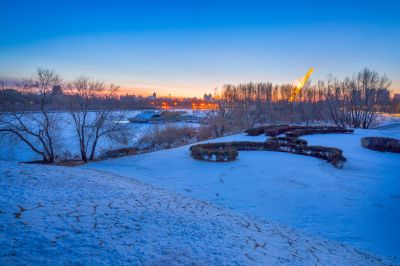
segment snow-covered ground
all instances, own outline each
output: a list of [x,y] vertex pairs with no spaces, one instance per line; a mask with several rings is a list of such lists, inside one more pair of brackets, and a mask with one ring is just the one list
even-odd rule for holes
[[[31,165],[0,161],[0,265],[166,265],[275,265],[279,264],[296,265],[378,265],[383,263],[380,259],[340,243],[309,235],[276,222],[253,218],[209,202],[196,199],[143,183],[134,179],[96,170],[37,165]],[[228,175],[220,177],[219,182],[230,184]],[[170,169],[158,178],[167,178],[174,169]],[[254,180],[250,175],[247,179],[250,186]],[[125,159],[135,162],[136,157],[130,157]],[[185,178],[197,178],[192,175]],[[162,158],[164,153],[158,153]]]
[[380,113],[377,117],[376,121],[374,124],[378,127],[386,126],[396,124],[400,124],[400,114],[394,114]]
[[[129,177],[198,199],[206,200],[261,219],[271,219],[316,235],[349,244],[355,247],[384,256],[395,256],[397,263],[400,253],[400,154],[384,153],[368,150],[361,147],[360,138],[364,136],[387,136],[400,138],[400,128],[389,130],[357,130],[351,135],[321,135],[305,136],[311,145],[321,145],[341,148],[348,160],[341,170],[319,159],[291,154],[261,151],[240,152],[238,161],[223,163],[214,163],[194,160],[190,156],[188,146],[146,154],[131,156],[94,163],[82,167],[101,170]],[[264,141],[266,136],[252,137],[241,135],[233,135],[215,141],[243,140]]]

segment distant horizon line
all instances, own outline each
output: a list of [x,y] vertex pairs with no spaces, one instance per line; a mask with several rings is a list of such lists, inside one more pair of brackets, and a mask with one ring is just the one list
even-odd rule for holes
[[[195,98],[202,98],[206,94],[211,94],[213,97],[215,89],[221,89],[225,84],[229,84],[236,85],[242,83],[231,83],[227,82],[219,86],[215,86],[214,88],[209,90],[205,89],[203,92],[198,94],[194,93],[190,94],[180,93],[176,94],[172,93],[158,92],[161,91],[167,91],[168,88],[135,87],[127,86],[121,86],[116,82],[108,82],[93,78],[93,80],[98,80],[106,84],[111,84],[115,85],[119,87],[118,96],[132,95],[146,97],[152,96],[155,92],[157,95],[157,97],[166,98]],[[16,83],[29,78],[30,77],[18,78],[0,77],[0,82],[5,81],[5,86],[14,89],[16,88]],[[395,94],[400,94],[400,87],[396,88],[389,88],[392,97]],[[260,82],[271,83],[274,85],[292,84],[293,82],[280,83],[276,83],[269,81],[262,81]],[[2,84],[0,83],[0,89],[2,89]],[[253,83],[259,83],[258,82]]]

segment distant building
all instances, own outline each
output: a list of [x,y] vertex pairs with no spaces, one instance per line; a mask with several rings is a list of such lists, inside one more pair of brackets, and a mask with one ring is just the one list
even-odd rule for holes
[[212,93],[208,94],[205,93],[203,97],[204,101],[207,101],[208,102],[213,100],[213,98],[211,94]]
[[62,90],[61,85],[54,85],[52,89],[52,90],[51,94],[54,95],[63,95],[63,91]]
[[389,104],[390,102],[390,91],[387,89],[378,89],[376,92],[376,96],[378,101],[382,104]]
[[394,94],[393,100],[398,101],[400,101],[400,94]]
[[131,95],[127,94],[125,95],[121,95],[120,98],[120,102],[127,105],[131,105],[136,103],[138,102],[138,98],[134,95]]
[[3,89],[1,90],[0,91],[0,103],[3,102],[18,102],[22,97],[20,93],[16,90],[12,89]]
[[120,96],[120,100],[124,101],[125,100],[136,100],[137,97],[135,95],[131,95],[127,94],[125,96],[123,95]]
[[153,95],[148,97],[149,100],[156,100],[157,98],[156,94],[154,91]]

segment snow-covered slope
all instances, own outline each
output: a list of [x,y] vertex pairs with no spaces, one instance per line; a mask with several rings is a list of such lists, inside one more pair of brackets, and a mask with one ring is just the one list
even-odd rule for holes
[[277,223],[261,219],[254,219],[211,203],[174,193],[128,178],[96,170],[34,165],[19,165],[15,163],[0,161],[0,265],[59,265],[80,264],[97,265],[101,264],[158,265],[271,265],[278,264],[315,265],[373,265],[382,263],[379,259],[345,245],[305,234]]
[[[213,202],[256,217],[275,220],[317,235],[347,243],[359,248],[372,251],[385,256],[400,256],[400,154],[382,153],[361,148],[360,138],[364,136],[387,136],[400,138],[400,128],[391,130],[358,130],[352,135],[321,135],[305,136],[311,145],[321,145],[341,148],[348,159],[343,169],[337,169],[324,161],[315,158],[283,153],[260,151],[240,152],[238,161],[226,163],[214,163],[194,160],[189,155],[189,145],[174,149],[104,161],[83,166],[87,168],[98,169],[130,177],[193,197]],[[236,140],[265,141],[265,136],[253,137],[241,135],[235,135],[213,141]]]

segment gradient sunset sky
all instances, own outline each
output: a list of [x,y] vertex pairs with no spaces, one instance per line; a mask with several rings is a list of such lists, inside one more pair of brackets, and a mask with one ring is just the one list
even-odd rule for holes
[[0,79],[11,80],[30,77],[38,67],[53,69],[68,80],[83,75],[122,86],[124,92],[147,95],[155,91],[160,95],[187,96],[199,96],[227,83],[270,81],[274,83],[291,83],[305,73],[311,67],[315,68],[311,80],[324,79],[330,74],[341,78],[366,67],[388,75],[393,82],[392,89],[400,93],[400,1],[283,1],[115,1],[34,1],[0,0]]

